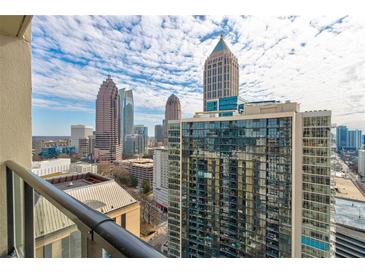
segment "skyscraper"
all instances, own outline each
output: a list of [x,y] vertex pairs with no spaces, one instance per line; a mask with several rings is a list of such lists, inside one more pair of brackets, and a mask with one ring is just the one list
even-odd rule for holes
[[127,90],[123,88],[119,90],[120,104],[120,135],[122,147],[122,154],[125,155],[130,154],[128,153],[134,149],[131,148],[126,148],[126,136],[132,134],[134,134],[134,110],[133,91],[131,90]]
[[120,100],[117,86],[113,81],[109,75],[100,87],[97,97],[96,104],[96,128],[95,151],[95,159],[98,161],[110,161],[121,160],[121,150],[120,127]]
[[[299,104],[291,102],[280,103],[276,101],[246,102],[238,104],[238,90],[225,92],[223,88],[218,95],[207,88],[204,99],[206,112],[195,114],[193,118],[168,122],[168,157],[169,161],[168,182],[169,187],[168,230],[168,254],[172,257],[330,257],[334,255],[333,238],[334,192],[330,176],[330,145],[331,111],[299,112]],[[205,64],[205,75],[214,75],[214,64],[219,65],[220,60],[225,62],[224,56],[217,56],[220,51],[228,51],[222,38]],[[231,72],[238,75],[238,66],[234,66],[233,54],[229,53],[231,63]],[[212,81],[205,78],[208,84]]]
[[182,186],[180,182],[180,148],[181,132],[180,121],[176,121],[171,120],[168,124],[168,194],[168,257],[182,257],[181,250],[182,245],[181,241],[182,239],[181,230],[182,226],[181,213],[181,190]]
[[348,143],[348,130],[346,126],[341,125],[336,127],[336,143],[337,151],[341,151],[342,149],[347,147]]
[[71,146],[74,146],[75,148],[75,152],[78,153],[79,153],[79,139],[82,139],[89,138],[89,136],[93,135],[93,128],[92,126],[80,125],[71,125]]
[[168,207],[168,153],[167,149],[163,148],[158,148],[154,150],[153,161],[154,161],[153,174],[153,195],[158,207],[164,211],[166,211]]
[[129,134],[133,134],[134,130],[134,108],[133,91],[131,90],[125,90],[125,94],[124,112],[124,133],[125,135]]
[[172,94],[173,95],[170,95],[166,103],[165,110],[165,118],[164,135],[164,139],[165,139],[164,143],[167,144],[167,125],[169,120],[181,120],[181,107],[179,99],[176,95]]
[[222,98],[227,98],[228,102],[223,102],[226,104],[234,103],[238,99],[239,91],[239,67],[237,59],[230,50],[224,40],[223,34],[210,56],[206,60],[204,66],[204,77],[203,107],[204,111],[219,110],[219,99]]
[[362,131],[357,129],[353,130],[349,130],[348,133],[348,142],[347,147],[352,149],[359,150],[357,149],[361,148],[361,143]]
[[134,128],[134,133],[136,134],[140,134],[143,138],[143,148],[139,149],[144,153],[148,146],[148,127],[147,127],[143,125],[135,125]]
[[155,142],[158,143],[162,143],[164,140],[164,130],[163,125],[155,125]]
[[[169,171],[169,240],[169,254],[184,257],[330,257],[334,253],[331,238],[333,234],[333,194],[330,179],[330,121],[331,113],[327,111],[299,112],[299,105],[295,103],[275,103],[253,104],[248,103],[243,114],[236,113],[228,117],[204,113],[181,121],[181,130],[174,138],[180,138],[179,158],[171,156],[172,161],[180,159],[178,164],[171,163]],[[169,131],[169,137],[175,132]],[[180,174],[178,179],[175,174]]]

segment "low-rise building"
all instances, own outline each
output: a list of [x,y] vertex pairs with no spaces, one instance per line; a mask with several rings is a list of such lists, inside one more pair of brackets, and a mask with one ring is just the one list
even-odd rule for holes
[[[114,181],[108,178],[91,173],[85,173],[83,174],[71,175],[53,178],[49,180],[49,182],[86,205],[104,214],[113,219],[119,225],[138,237],[140,236],[140,204],[131,195]],[[36,257],[61,257],[65,258],[70,257],[81,257],[81,234],[76,225],[42,196],[38,196],[35,200],[35,216],[39,216],[35,219],[35,235],[36,239],[35,243],[36,253]]]
[[70,173],[86,173],[88,172],[97,173],[97,166],[96,164],[92,164],[83,162],[75,162],[77,163],[72,163],[70,166]]
[[127,160],[113,162],[118,166],[125,168],[129,173],[130,174],[136,178],[138,182],[138,188],[142,187],[143,182],[148,181],[152,188],[153,176],[153,167],[154,163],[152,159],[129,159]]
[[335,245],[335,253],[336,257],[341,258],[361,258],[365,257],[365,204],[364,200],[359,200],[344,198],[336,198],[336,222]]
[[67,158],[60,158],[58,159],[53,159],[41,161],[34,161],[32,164],[32,172],[37,175],[40,176],[47,176],[53,174],[55,174],[68,173],[70,169],[71,159]]
[[336,224],[336,258],[365,258],[365,229],[362,229],[344,225],[340,224]]

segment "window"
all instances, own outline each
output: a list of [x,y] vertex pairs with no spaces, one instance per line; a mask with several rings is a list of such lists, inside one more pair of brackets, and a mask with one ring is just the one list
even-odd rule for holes
[[43,257],[46,258],[52,258],[52,244],[49,244],[43,247]]
[[122,228],[126,228],[126,214],[122,214],[121,217],[121,226]]

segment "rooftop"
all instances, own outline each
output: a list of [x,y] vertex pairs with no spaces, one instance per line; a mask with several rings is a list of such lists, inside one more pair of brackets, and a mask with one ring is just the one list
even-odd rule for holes
[[[61,188],[68,194],[88,206],[102,213],[106,214],[110,212],[133,204],[137,202],[131,195],[113,180],[109,180],[95,184],[90,184],[85,179],[84,183],[81,178],[79,181],[74,181],[75,183],[73,187],[69,189],[65,189],[56,184],[56,186]],[[36,221],[35,230],[36,237],[44,236],[44,235],[55,232],[73,225],[74,223],[61,212],[47,200],[43,197],[37,197],[35,204],[35,223]]]
[[358,228],[360,229],[364,229],[365,227],[365,202],[346,199],[340,198],[336,198],[336,202],[335,206],[336,212],[336,223]]
[[47,181],[54,185],[58,188],[62,190],[66,190],[84,186],[93,185],[112,180],[110,178],[102,176],[92,173],[88,172],[90,173],[74,174],[70,174],[63,176],[58,177],[54,177],[52,178]]
[[152,159],[144,158],[142,159],[128,159],[120,161],[117,161],[117,163],[124,164],[129,164],[134,166],[149,167],[153,167],[153,161]]
[[363,241],[365,244],[365,227],[362,229],[355,228],[346,226],[346,225],[337,224],[336,227],[336,233],[340,233],[351,237],[360,241]]
[[361,192],[354,184],[352,180],[339,177],[334,177],[336,193],[336,197],[340,198],[344,198],[356,200],[365,202],[365,197]]

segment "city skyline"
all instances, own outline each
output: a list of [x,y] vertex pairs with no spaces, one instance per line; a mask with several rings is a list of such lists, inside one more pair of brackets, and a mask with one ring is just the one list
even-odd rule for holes
[[360,38],[365,32],[362,22],[353,17],[322,17],[318,18],[300,17],[221,17],[199,16],[191,17],[127,16],[93,17],[80,16],[35,16],[33,23],[33,135],[69,135],[69,125],[74,124],[94,124],[95,100],[99,83],[110,73],[119,88],[130,88],[134,90],[136,124],[145,124],[153,137],[154,125],[160,123],[164,115],[164,103],[172,93],[180,98],[184,117],[190,117],[194,112],[202,110],[201,101],[203,97],[203,64],[222,33],[229,47],[237,56],[240,66],[240,96],[249,100],[269,99],[299,101],[302,110],[317,109],[330,109],[333,113],[333,122],[364,130],[363,122],[364,108],[362,104],[365,85],[364,67],[365,63],[364,43]]

